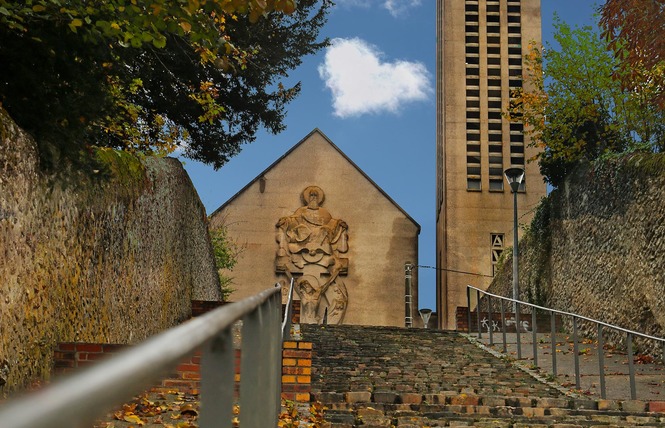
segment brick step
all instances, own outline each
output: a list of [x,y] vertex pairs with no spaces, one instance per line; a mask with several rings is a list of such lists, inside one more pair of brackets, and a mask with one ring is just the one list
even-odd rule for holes
[[663,413],[662,402],[648,402],[637,400],[622,401],[614,400],[598,400],[568,397],[564,396],[560,398],[540,397],[522,397],[482,396],[467,394],[427,394],[423,395],[415,394],[397,394],[390,392],[354,392],[340,393],[322,392],[313,395],[312,399],[332,408],[349,409],[354,407],[371,405],[375,407],[389,410],[435,408],[443,406],[459,407],[472,406],[497,407],[528,408],[583,410],[594,410],[612,412],[623,412],[632,414],[647,413]]
[[595,400],[565,394],[562,389],[541,382],[503,358],[499,358],[481,349],[459,334],[452,332],[385,327],[335,326],[320,326],[302,325],[304,339],[312,342],[312,400],[321,401],[326,407],[324,428],[385,427],[410,428],[454,426],[524,428],[533,427],[572,428],[583,427],[633,427],[642,426],[665,427],[665,402]]
[[396,404],[374,403],[328,403],[323,406],[332,411],[354,411],[365,408],[372,408],[390,414],[401,412],[468,414],[478,414],[507,415],[545,416],[552,415],[556,416],[600,414],[617,416],[640,415],[658,415],[665,418],[665,414],[658,412],[648,412],[643,410],[637,411],[630,405],[621,410],[620,406],[613,410],[607,409],[600,409],[596,406],[577,406],[571,402],[569,406],[561,407],[536,404],[532,406],[492,405],[485,404],[469,405],[429,404]]
[[301,325],[304,339],[313,342],[312,379],[312,392],[367,391],[393,391],[399,393],[425,394],[452,391],[456,393],[465,392],[487,395],[559,397],[561,393],[557,390],[541,383],[512,365],[509,361],[497,358],[479,348],[455,332],[390,327],[336,326]]
[[489,411],[485,407],[481,413],[461,413],[444,411],[434,412],[422,412],[414,410],[399,410],[392,412],[371,407],[361,407],[353,410],[345,409],[329,409],[324,412],[325,427],[336,428],[351,428],[388,427],[392,426],[401,427],[437,427],[458,426],[503,427],[511,428],[516,427],[551,427],[562,428],[585,427],[624,427],[647,426],[660,427],[665,426],[665,416],[658,414],[628,414],[624,412],[604,412],[589,410],[552,409],[552,414],[535,414],[529,415],[519,414],[520,408],[494,408]]

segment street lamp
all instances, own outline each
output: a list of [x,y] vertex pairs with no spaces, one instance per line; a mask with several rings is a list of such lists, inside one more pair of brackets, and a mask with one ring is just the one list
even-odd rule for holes
[[423,328],[427,329],[428,327],[428,323],[432,313],[432,310],[427,308],[423,308],[419,310],[420,315],[423,321]]
[[[524,179],[525,171],[523,168],[515,167],[505,169],[504,174],[511,188],[514,198],[514,222],[513,245],[513,300],[518,300],[519,295],[518,282],[518,227],[517,204],[517,192]],[[517,304],[513,303],[516,320],[516,328],[519,328],[519,321],[517,318]]]

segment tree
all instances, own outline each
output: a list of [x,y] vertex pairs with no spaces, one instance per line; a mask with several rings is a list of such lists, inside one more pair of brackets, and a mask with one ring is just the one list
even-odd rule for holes
[[213,250],[213,254],[215,259],[215,264],[217,269],[220,282],[220,289],[222,293],[222,300],[227,301],[235,289],[232,287],[233,283],[233,278],[227,275],[228,272],[232,271],[245,247],[229,236],[226,218],[224,218],[219,226],[214,229],[209,229],[209,234]]
[[246,143],[253,141],[260,125],[275,133],[284,129],[285,105],[299,93],[300,83],[287,88],[280,81],[308,55],[324,47],[328,41],[316,41],[331,4],[329,0],[285,0],[110,0],[92,3],[84,0],[29,0],[20,2],[0,0],[0,101],[21,127],[33,133],[44,153],[55,147],[59,152],[73,153],[90,144],[149,152],[170,152],[180,145],[188,157],[220,167]]
[[513,91],[506,115],[512,120],[524,122],[527,133],[531,136],[532,144],[542,149],[537,156],[545,181],[557,186],[573,166],[580,161],[590,161],[610,153],[619,153],[632,150],[655,150],[665,142],[665,128],[662,111],[655,109],[641,93],[626,90],[614,76],[621,73],[617,58],[608,48],[607,42],[591,27],[571,29],[566,23],[555,21],[557,49],[549,46],[543,52],[535,45],[524,58],[525,82],[524,88]]
[[665,108],[665,41],[662,36],[665,31],[665,2],[661,0],[609,0],[600,8],[601,16],[600,23],[604,30],[602,36],[609,40],[609,47],[617,53],[621,72],[617,76],[626,89],[640,92],[661,109]]

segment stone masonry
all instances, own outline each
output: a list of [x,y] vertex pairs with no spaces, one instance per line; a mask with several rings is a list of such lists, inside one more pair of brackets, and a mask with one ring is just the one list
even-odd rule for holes
[[[579,168],[571,175],[561,187],[550,194],[520,242],[520,291],[522,300],[582,315],[622,327],[660,337],[665,335],[665,238],[665,154],[638,154]],[[512,258],[509,253],[489,291],[493,293],[508,296],[512,294]],[[610,336],[606,339],[614,346],[623,347],[623,337]],[[660,346],[655,346],[655,355],[660,356],[662,351]],[[592,337],[596,336],[594,330],[587,332]]]
[[176,159],[152,158],[139,159],[126,153],[100,149],[103,166],[97,172],[63,171],[56,175],[41,171],[35,142],[0,109],[0,396],[36,381],[43,381],[49,377],[55,345],[59,342],[79,342],[136,343],[190,317],[192,299],[217,300],[221,298],[207,227],[205,210],[180,162]]

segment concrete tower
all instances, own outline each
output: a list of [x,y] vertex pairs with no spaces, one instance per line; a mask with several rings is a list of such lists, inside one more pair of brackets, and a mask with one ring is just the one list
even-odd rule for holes
[[518,194],[519,220],[521,224],[530,221],[533,209],[547,192],[537,165],[527,161],[536,154],[523,132],[523,124],[508,121],[502,114],[509,102],[511,89],[522,86],[522,62],[530,42],[541,43],[540,0],[437,0],[437,268],[437,306],[440,328],[454,329],[456,308],[466,305],[466,284],[484,288],[490,285],[497,259],[507,246],[511,246],[513,237],[513,195],[502,173],[508,167],[521,167],[526,169],[525,183]]

